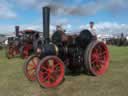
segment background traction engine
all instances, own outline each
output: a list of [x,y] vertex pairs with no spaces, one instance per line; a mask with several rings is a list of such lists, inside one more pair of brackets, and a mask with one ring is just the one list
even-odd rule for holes
[[90,31],[86,30],[81,31],[79,35],[66,35],[63,31],[59,30],[56,31],[52,36],[51,40],[50,41],[49,34],[50,8],[48,7],[44,7],[43,10],[43,44],[41,48],[41,52],[40,56],[36,56],[36,55],[29,57],[26,61],[24,65],[24,70],[25,76],[29,79],[27,80],[33,81],[37,79],[40,85],[47,88],[52,88],[58,86],[63,80],[65,72],[68,70],[72,72],[81,72],[83,71],[91,75],[93,75],[95,76],[104,74],[108,68],[109,62],[109,53],[106,45],[103,43],[96,40],[95,40]]
[[[31,54],[34,52],[37,52],[35,51],[38,45],[38,41],[39,42],[43,43],[42,42],[40,39],[39,32],[38,32],[34,30],[29,30],[19,31],[19,26],[16,26],[15,31],[16,29],[16,37],[12,38],[14,39],[8,38],[8,42],[9,40],[6,50],[6,54],[9,59],[15,57],[15,56],[21,54],[19,55],[23,58],[27,58]],[[22,31],[22,35],[19,36],[19,32],[21,33]]]

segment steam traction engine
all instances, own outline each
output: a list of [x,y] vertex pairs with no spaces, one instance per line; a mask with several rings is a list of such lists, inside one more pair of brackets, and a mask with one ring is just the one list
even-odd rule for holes
[[33,81],[37,79],[40,85],[47,88],[52,88],[58,86],[62,81],[64,77],[65,71],[69,70],[72,72],[78,72],[82,71],[86,72],[91,75],[93,75],[95,76],[104,74],[108,68],[109,62],[109,53],[107,47],[104,43],[100,42],[97,41],[92,35],[90,31],[86,30],[81,31],[79,35],[66,35],[63,31],[59,30],[58,30],[53,34],[51,40],[49,37],[50,9],[49,7],[44,7],[43,10],[43,45],[41,46],[40,55],[38,56],[35,55],[30,57],[27,60],[24,65],[24,72],[27,78],[31,81]]
[[[19,31],[19,26],[16,26],[15,28],[16,32],[14,33],[16,33],[16,37],[10,38],[8,38],[8,44],[6,49],[6,51],[7,49],[6,54],[9,59],[15,57],[15,56],[21,54],[19,55],[23,58],[26,58],[35,51],[37,47],[39,42],[43,42],[40,40],[39,32],[34,30],[27,30]],[[23,35],[18,35],[21,34]]]

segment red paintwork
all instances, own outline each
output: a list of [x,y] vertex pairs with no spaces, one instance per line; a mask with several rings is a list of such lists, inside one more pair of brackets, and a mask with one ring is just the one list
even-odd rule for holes
[[25,44],[23,50],[23,58],[28,58],[30,54],[29,53],[32,48],[32,44]]
[[[63,63],[58,57],[54,56],[48,56],[44,58],[42,64],[38,67],[39,69],[37,72],[39,73],[37,75],[39,83],[43,86],[47,88],[51,88],[56,87],[61,83],[64,77],[64,64]],[[51,60],[52,64],[50,62]]]
[[91,61],[90,70],[97,75],[101,75],[105,73],[108,68],[109,64],[109,53],[107,47],[104,43],[98,43],[93,49],[91,55]]
[[15,55],[19,54],[19,50],[15,47],[9,47],[9,50],[8,55],[12,57],[17,56]]
[[40,59],[36,56],[33,56],[28,63],[25,69],[26,71],[26,73],[25,74],[28,79],[32,81],[36,80],[36,75],[35,77],[36,70],[39,60]]

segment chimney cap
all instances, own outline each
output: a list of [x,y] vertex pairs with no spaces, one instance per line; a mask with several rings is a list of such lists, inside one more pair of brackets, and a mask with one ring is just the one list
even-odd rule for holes
[[49,8],[50,10],[50,6],[46,5],[48,6],[41,7],[44,8]]

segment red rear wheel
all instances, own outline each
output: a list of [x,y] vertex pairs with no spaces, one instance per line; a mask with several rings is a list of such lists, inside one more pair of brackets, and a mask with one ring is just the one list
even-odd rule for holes
[[64,77],[64,65],[63,63],[58,57],[54,56],[48,56],[46,57],[42,60],[40,62],[37,68],[37,70],[36,74],[39,84],[43,87],[50,88],[57,87],[62,81]]
[[36,69],[38,64],[40,60],[38,56],[32,55],[34,56],[30,56],[26,61],[24,65],[24,71],[25,75],[28,79],[28,80],[32,81],[36,80],[36,75],[35,77],[36,71]]
[[93,41],[93,43],[92,41],[86,50],[85,55],[85,66],[88,71],[89,72],[94,75],[95,75],[95,76],[104,74],[108,68],[109,64],[109,52],[107,47],[103,42]]

